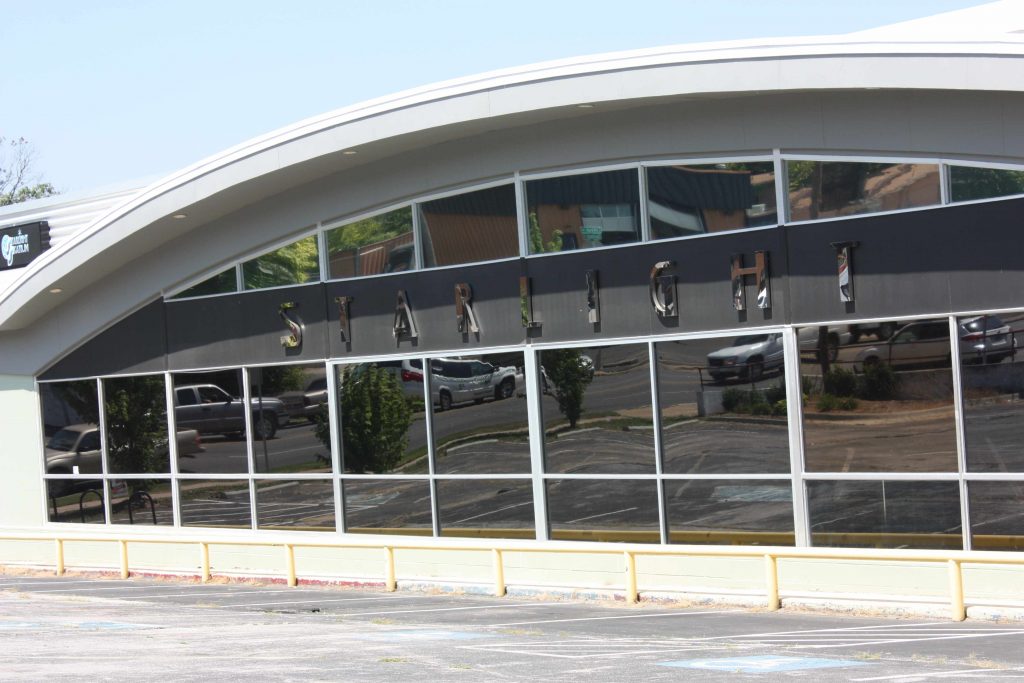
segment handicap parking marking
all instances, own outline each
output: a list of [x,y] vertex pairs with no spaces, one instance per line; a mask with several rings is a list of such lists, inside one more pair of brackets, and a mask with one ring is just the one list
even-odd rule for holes
[[489,634],[470,632],[423,629],[414,629],[410,630],[393,630],[374,633],[366,633],[354,635],[353,639],[376,642],[393,642],[397,640],[410,641],[457,640],[472,640],[493,637]]
[[753,656],[705,659],[682,660],[667,662],[658,662],[660,666],[697,669],[733,673],[745,673],[749,674],[783,672],[803,670],[863,666],[865,662],[850,660],[827,659],[764,655]]

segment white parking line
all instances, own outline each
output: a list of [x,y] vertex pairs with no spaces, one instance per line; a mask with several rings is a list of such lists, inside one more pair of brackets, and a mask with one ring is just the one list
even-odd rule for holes
[[621,615],[613,616],[591,617],[558,619],[523,622],[518,622],[487,625],[492,628],[539,624],[606,620],[648,618],[653,618],[674,616],[678,617],[683,616],[712,615],[744,612],[747,610],[715,610],[717,611],[695,612],[672,612],[653,614]]
[[16,581],[6,582],[0,582],[0,589],[7,587],[12,587],[38,585],[57,585],[80,584],[109,583],[113,582],[130,583],[126,580],[105,580],[101,579],[87,580],[71,580],[53,579],[48,581],[24,582]]
[[570,603],[551,602],[547,603],[541,602],[532,602],[530,603],[524,603],[504,605],[485,605],[464,607],[395,610],[387,611],[367,612],[346,614],[345,616],[372,616],[392,614],[431,612],[462,611],[479,610],[495,610],[537,606],[535,607],[548,606],[546,607],[565,605]]
[[911,674],[849,679],[853,681],[865,682],[870,681],[897,680],[906,679],[917,679],[931,677],[959,676],[967,674],[984,674],[986,678],[991,677],[995,677],[994,674],[1007,672],[1020,671],[1022,669],[1005,669],[1001,670],[983,669],[976,669],[971,669],[934,672],[922,672]]

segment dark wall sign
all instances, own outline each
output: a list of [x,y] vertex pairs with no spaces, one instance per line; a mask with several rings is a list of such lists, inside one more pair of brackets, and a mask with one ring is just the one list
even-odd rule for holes
[[0,270],[23,267],[29,264],[50,246],[50,233],[47,221],[38,222],[8,227],[0,229]]

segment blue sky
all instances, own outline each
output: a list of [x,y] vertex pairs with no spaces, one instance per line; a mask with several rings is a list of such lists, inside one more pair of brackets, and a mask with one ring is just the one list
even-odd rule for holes
[[604,0],[421,0],[249,1],[223,0],[46,1],[0,0],[0,46],[5,64],[0,73],[0,136],[28,138],[37,152],[36,171],[64,192],[77,192],[168,173],[235,144],[306,117],[407,88],[489,70],[578,55],[682,43],[762,37],[843,33],[981,4],[984,0],[714,0],[636,0],[616,3]]

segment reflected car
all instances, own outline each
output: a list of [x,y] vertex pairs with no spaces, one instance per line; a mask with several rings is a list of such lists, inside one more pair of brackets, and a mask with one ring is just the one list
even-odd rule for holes
[[421,358],[387,361],[380,361],[372,365],[385,370],[393,375],[407,397],[418,398],[422,399],[424,395],[423,382],[423,367]]
[[[232,396],[215,384],[177,386],[174,390],[175,408],[175,421],[178,426],[197,430],[201,434],[218,434],[231,435],[244,433],[246,408],[242,399]],[[253,434],[258,439],[269,439],[274,437],[281,422],[289,420],[284,405],[278,398],[252,396],[249,408],[252,412]]]
[[[840,348],[856,342],[855,335],[843,326],[827,326],[826,338],[827,356],[829,362],[835,362],[838,358]],[[811,326],[798,329],[798,342],[801,355],[805,360],[812,358],[818,361],[819,326]]]
[[717,381],[733,378],[738,378],[754,381],[763,376],[766,372],[783,369],[784,355],[781,332],[745,335],[737,338],[728,346],[707,355],[707,369],[712,378]]
[[499,366],[483,361],[439,358],[431,360],[431,389],[433,404],[443,411],[450,409],[454,404],[472,401],[480,403],[489,398],[497,400],[513,397],[516,393],[517,377],[518,373],[515,367],[507,366]]
[[[949,367],[951,358],[948,320],[940,319],[916,321],[902,326],[886,341],[863,348],[858,354],[854,362],[854,370],[861,373],[866,366],[882,363],[901,368]],[[988,315],[964,319],[959,322],[960,354],[962,363],[996,363],[1015,356],[1016,342],[1012,329],[996,316]]]
[[304,391],[291,391],[281,393],[277,398],[283,403],[285,412],[289,419],[304,418],[313,421],[323,405],[328,403],[327,377],[318,377],[311,380]]

